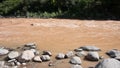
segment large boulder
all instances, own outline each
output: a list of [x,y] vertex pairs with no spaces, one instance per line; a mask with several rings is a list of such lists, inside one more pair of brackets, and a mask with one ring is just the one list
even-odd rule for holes
[[9,53],[9,50],[4,48],[0,48],[0,56],[3,55],[5,55]]
[[10,59],[13,59],[19,57],[20,53],[19,55],[19,52],[15,51],[11,51],[8,55],[9,60]]
[[113,58],[120,57],[120,51],[116,49],[114,49],[107,52],[107,53],[109,56]]
[[59,53],[56,57],[56,59],[64,59],[65,58],[65,54],[61,53]]
[[82,49],[88,51],[100,51],[101,49],[95,46],[82,46],[84,47],[79,47]]
[[112,58],[107,58],[109,59],[105,59],[97,64],[95,67],[96,68],[120,68],[120,61],[117,60]]
[[82,62],[80,58],[80,57],[75,56],[70,59],[70,63],[75,64],[79,64],[79,66]]
[[41,57],[42,61],[49,61],[51,59],[49,55],[42,55]]
[[89,52],[86,57],[86,59],[93,61],[98,61],[99,60],[99,56],[98,52]]
[[71,68],[82,68],[82,66],[80,65],[75,65],[71,66]]
[[21,56],[21,59],[27,61],[28,61],[32,60],[34,56],[35,56],[33,51],[29,50],[25,50],[25,52],[24,50]]
[[67,58],[69,58],[75,55],[74,54],[72,51],[69,51],[65,56]]

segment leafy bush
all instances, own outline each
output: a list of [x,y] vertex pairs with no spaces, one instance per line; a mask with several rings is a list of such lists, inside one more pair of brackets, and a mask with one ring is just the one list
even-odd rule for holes
[[120,12],[119,14],[120,10],[119,11],[120,7],[120,1],[118,0],[0,0],[0,15],[4,16],[8,16],[23,17],[32,17],[47,18],[51,17],[72,18],[89,19],[109,19],[107,18],[116,19],[116,18],[119,19],[120,17]]

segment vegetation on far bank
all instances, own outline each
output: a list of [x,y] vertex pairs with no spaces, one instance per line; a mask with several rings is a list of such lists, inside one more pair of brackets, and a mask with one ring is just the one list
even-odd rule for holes
[[120,1],[118,0],[0,0],[0,15],[3,17],[26,17],[30,18],[28,17],[41,18],[69,18],[86,19],[120,19]]

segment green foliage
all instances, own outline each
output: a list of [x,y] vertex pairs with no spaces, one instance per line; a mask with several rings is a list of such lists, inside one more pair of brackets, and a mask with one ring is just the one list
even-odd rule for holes
[[21,2],[21,0],[6,0],[0,3],[0,15],[6,14],[5,15],[10,13],[13,12],[14,12],[14,9],[15,11]]
[[112,17],[116,18],[120,18],[120,12],[119,14],[120,10],[119,11],[120,7],[120,1],[118,0],[0,0],[0,15],[4,16],[8,16],[23,17],[35,17],[44,18],[55,17],[59,17],[64,18],[62,17],[69,18],[78,18],[82,19],[80,18],[91,19],[98,19],[102,18],[104,19],[111,18],[112,20]]

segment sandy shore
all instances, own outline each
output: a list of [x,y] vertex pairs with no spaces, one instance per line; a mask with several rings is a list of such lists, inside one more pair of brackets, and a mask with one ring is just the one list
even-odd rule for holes
[[[53,57],[52,60],[55,61],[56,61],[54,57],[57,54],[62,52],[65,53],[81,46],[88,45],[94,45],[102,49],[102,51],[98,53],[106,58],[109,57],[104,53],[107,51],[113,49],[119,49],[120,51],[120,21],[114,21],[110,20],[104,21],[86,20],[78,20],[60,19],[26,19],[22,18],[14,19],[15,18],[9,19],[2,19],[1,17],[0,22],[0,46],[10,47],[15,48],[21,46],[26,43],[30,42],[34,42],[36,43],[39,50],[49,50],[53,53]],[[66,60],[59,60],[60,63],[56,65],[56,68],[70,68],[71,64],[68,63],[69,59],[64,59]],[[83,68],[88,68],[88,67],[96,65],[97,62],[92,62],[84,60],[82,64]],[[41,67],[42,68],[49,68],[47,64],[49,63],[47,62],[43,63],[34,64],[37,68]],[[29,68],[34,68],[30,66],[29,66]]]

